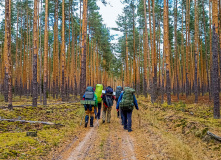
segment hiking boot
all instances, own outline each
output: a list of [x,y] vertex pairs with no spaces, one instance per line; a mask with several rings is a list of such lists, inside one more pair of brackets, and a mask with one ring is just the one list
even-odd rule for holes
[[87,126],[88,122],[85,122],[85,129]]
[[103,120],[102,123],[105,123],[105,120]]
[[132,132],[134,130],[130,129],[129,128],[128,132]]
[[85,117],[85,128],[86,128],[88,123],[89,117],[87,114]]
[[127,127],[124,127],[124,130],[128,130]]

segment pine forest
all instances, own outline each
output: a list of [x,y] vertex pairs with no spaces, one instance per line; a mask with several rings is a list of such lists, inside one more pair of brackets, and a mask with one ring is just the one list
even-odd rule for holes
[[[221,67],[221,0],[31,0],[0,0],[0,159],[128,159],[175,159],[179,160],[212,159],[221,159],[221,121],[220,117]],[[92,98],[88,98],[89,92],[94,94]],[[122,88],[118,95],[118,86]],[[129,91],[134,95],[130,99]],[[133,109],[129,109],[132,102]]]

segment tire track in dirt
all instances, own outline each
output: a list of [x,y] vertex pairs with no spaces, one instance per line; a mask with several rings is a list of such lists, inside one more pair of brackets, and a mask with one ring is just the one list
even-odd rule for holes
[[90,128],[90,130],[86,135],[84,138],[78,145],[71,153],[71,155],[66,159],[69,160],[80,160],[84,159],[88,156],[88,152],[93,148],[93,144],[95,140],[96,136],[97,129],[96,128],[97,124],[92,128]]

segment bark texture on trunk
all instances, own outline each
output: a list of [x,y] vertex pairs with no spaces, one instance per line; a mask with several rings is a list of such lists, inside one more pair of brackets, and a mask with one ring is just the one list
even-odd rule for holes
[[47,96],[46,98],[47,94],[46,96],[47,88],[47,78],[48,68],[47,70],[48,66],[48,0],[46,0],[45,5],[45,25],[44,40],[44,76],[43,91],[43,105],[47,105]]
[[171,89],[170,72],[170,55],[169,51],[170,53],[169,36],[168,19],[168,7],[167,2],[168,1],[164,0],[164,47],[166,59],[166,87],[167,97],[167,101],[168,105],[171,105]]
[[212,47],[213,49],[212,48],[213,56],[213,89],[214,105],[214,117],[215,119],[219,119],[220,117],[220,110],[219,93],[219,83],[218,78],[219,80],[218,67],[218,35],[215,30],[215,24],[213,27]]
[[5,76],[8,83],[7,86],[8,84],[8,108],[11,109],[13,108],[12,103],[12,69],[11,52],[11,23],[10,4],[10,0],[5,0],[5,15],[6,25],[5,32],[7,39],[7,41],[5,41],[5,45],[7,45],[7,56],[4,58],[8,60],[5,61]]
[[38,97],[37,90],[37,58],[38,52],[37,43],[38,39],[37,22],[37,0],[34,0],[34,13],[33,30],[33,48],[34,52],[33,57],[33,101],[32,103],[33,107],[37,107],[37,95]]
[[83,16],[82,31],[83,35],[82,33],[82,54],[81,65],[80,86],[81,90],[80,95],[82,97],[86,89],[86,57],[87,45],[86,47],[87,43],[87,0],[83,0]]

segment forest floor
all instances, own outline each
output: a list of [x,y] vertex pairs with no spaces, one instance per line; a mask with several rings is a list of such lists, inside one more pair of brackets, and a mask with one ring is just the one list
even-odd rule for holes
[[[16,111],[0,110],[0,116],[9,117],[26,114],[26,119],[39,120],[44,120],[64,124],[64,127],[46,126],[35,127],[38,125],[30,125],[26,124],[22,126],[13,122],[0,122],[0,128],[5,125],[5,130],[0,130],[0,159],[28,159],[54,159],[61,160],[65,159],[69,160],[74,159],[123,159],[127,160],[140,159],[170,159],[179,160],[183,159],[187,160],[196,159],[221,159],[221,143],[209,137],[205,132],[209,131],[221,137],[221,120],[214,120],[212,114],[213,109],[210,103],[203,102],[198,104],[193,104],[191,96],[185,105],[182,101],[176,102],[169,106],[166,103],[162,104],[158,103],[152,104],[143,97],[139,97],[138,102],[140,110],[133,110],[133,117],[132,132],[128,132],[124,130],[117,115],[115,107],[112,110],[112,114],[111,123],[106,123],[102,124],[102,120],[99,120],[99,127],[96,119],[94,122],[94,127],[83,128],[82,117],[84,114],[83,106],[82,108],[79,103],[71,104],[52,105],[46,108],[42,107],[37,107],[40,109],[27,109],[14,109]],[[38,129],[38,137],[26,137],[24,132],[31,129]],[[54,110],[50,112],[45,113],[46,110]]]

